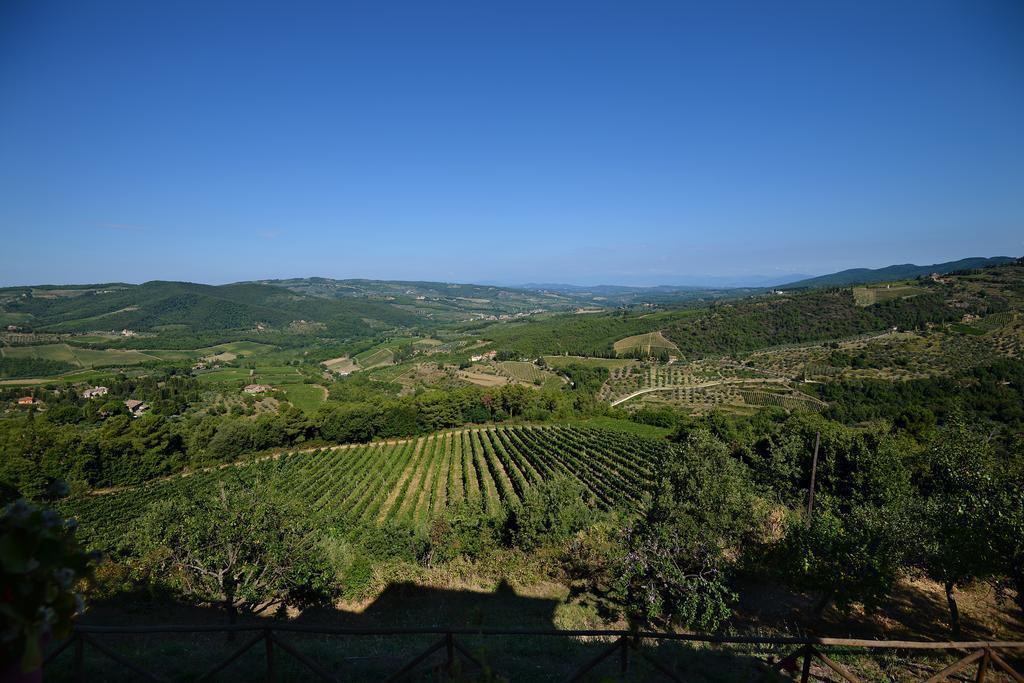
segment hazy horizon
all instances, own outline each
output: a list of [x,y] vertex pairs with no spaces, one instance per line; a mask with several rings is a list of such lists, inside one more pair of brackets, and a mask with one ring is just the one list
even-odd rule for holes
[[[802,273],[734,275],[680,276],[671,281],[654,282],[632,281],[615,281],[612,276],[577,282],[554,279],[526,281],[495,279],[462,280],[429,278],[344,276],[316,274],[300,275],[288,275],[277,277],[254,277],[221,281],[206,281],[175,277],[135,280],[111,278],[83,281],[62,281],[2,283],[1,287],[12,287],[66,285],[86,285],[119,283],[137,285],[153,281],[187,282],[206,285],[220,285],[262,281],[323,278],[334,280],[361,280],[399,282],[427,282],[477,285],[510,288],[539,288],[547,286],[563,286],[585,288],[612,286],[643,288],[668,287],[723,288],[753,288],[777,286],[841,271],[830,271],[814,273]],[[967,258],[1019,258],[1011,254],[995,254],[980,256],[974,253],[931,263],[909,261],[866,266],[851,266],[852,269],[875,269],[898,265],[909,265],[924,266],[961,260]]]

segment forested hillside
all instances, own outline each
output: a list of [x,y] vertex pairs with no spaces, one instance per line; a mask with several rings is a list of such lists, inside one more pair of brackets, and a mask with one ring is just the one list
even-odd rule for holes
[[1010,257],[976,257],[941,263],[920,266],[912,264],[894,265],[876,269],[856,268],[793,282],[782,286],[783,289],[800,289],[836,287],[911,279],[934,274],[945,274],[978,269],[1011,263],[1015,260]]
[[415,316],[387,304],[364,301],[333,301],[288,292],[276,287],[256,284],[213,286],[188,283],[155,281],[136,286],[116,286],[57,291],[28,288],[11,288],[0,290],[3,312],[16,316],[23,328],[43,332],[81,332],[101,329],[148,331],[164,327],[196,333],[232,329],[250,329],[260,325],[270,328],[282,328],[299,319],[324,324],[332,334],[345,337],[370,335],[374,329],[367,319],[389,326],[415,321]]

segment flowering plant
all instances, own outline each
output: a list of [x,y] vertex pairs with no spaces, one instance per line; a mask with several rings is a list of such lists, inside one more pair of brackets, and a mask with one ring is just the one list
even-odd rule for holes
[[74,590],[78,581],[90,575],[91,567],[97,556],[84,550],[75,539],[75,520],[65,521],[58,513],[20,499],[7,505],[0,514],[0,652],[3,660],[12,661],[20,658],[23,671],[36,670],[42,663],[42,645],[46,638],[64,638],[70,634],[73,617],[82,610],[82,596]]

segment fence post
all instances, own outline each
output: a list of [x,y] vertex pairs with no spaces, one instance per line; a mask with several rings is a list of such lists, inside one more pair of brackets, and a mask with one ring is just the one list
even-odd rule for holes
[[804,649],[801,676],[800,683],[805,683],[809,680],[810,668],[813,652],[812,644],[807,644]]
[[76,634],[74,645],[74,680],[78,683],[85,683],[84,668],[84,643],[81,634]]
[[454,656],[454,640],[452,632],[446,632],[445,637],[446,658],[445,665],[446,671],[450,678],[453,673],[455,659]]
[[266,658],[267,674],[267,683],[274,683],[276,679],[276,675],[272,634],[270,629],[265,629],[264,634]]
[[984,683],[991,658],[991,650],[986,647],[985,653],[980,662],[978,668],[975,683]]
[[622,636],[620,639],[620,671],[624,674],[628,672],[629,668],[629,646],[627,636]]

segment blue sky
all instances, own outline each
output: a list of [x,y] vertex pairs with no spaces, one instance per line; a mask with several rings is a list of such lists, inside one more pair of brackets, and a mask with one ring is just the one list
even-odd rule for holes
[[668,284],[713,276],[735,278],[1024,253],[1024,2],[942,2],[557,2],[273,3],[5,0],[0,9],[0,284],[178,279],[216,283],[269,277],[318,276],[474,281]]

